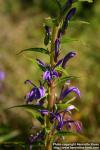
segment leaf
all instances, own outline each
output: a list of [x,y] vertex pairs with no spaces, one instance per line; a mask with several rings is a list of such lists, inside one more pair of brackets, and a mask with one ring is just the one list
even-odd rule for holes
[[59,131],[54,135],[59,136],[76,136],[82,139],[87,140],[87,137],[84,136],[80,134],[75,132],[65,131]]
[[92,0],[79,0],[77,1],[83,2],[87,2],[92,3],[94,1]]
[[38,111],[40,108],[41,110],[45,108],[44,107],[30,104],[26,104],[28,105],[19,105],[8,108],[8,109],[15,108],[22,108],[26,109],[26,111],[30,113],[34,118],[38,119],[41,123],[41,124],[44,123],[44,120],[40,113]]
[[[72,105],[68,103],[64,103],[62,104],[57,104],[57,108],[58,110],[62,110],[66,109],[70,106]],[[73,105],[75,110],[79,111],[79,109]]]
[[74,20],[76,21],[71,21],[70,20],[69,25],[78,24],[84,24],[89,25],[90,23],[86,21],[80,20]]
[[17,108],[18,107],[30,109],[35,110],[44,109],[44,107],[36,105],[30,104],[27,104],[23,105],[19,105],[13,106],[7,109]]
[[19,131],[18,130],[14,130],[16,131],[13,131],[7,134],[3,135],[0,136],[0,143],[4,142],[11,139],[12,138],[17,137],[15,136],[19,135]]
[[63,73],[67,76],[68,76],[68,72],[64,69],[61,67],[56,67],[56,69],[55,70]]
[[55,1],[57,4],[60,10],[62,9],[62,6],[59,0],[55,0]]
[[78,39],[70,38],[63,36],[61,41],[62,43],[62,44],[71,42],[78,41],[80,41]]
[[59,84],[66,81],[78,78],[79,77],[73,76],[63,76],[65,77],[58,78],[58,80],[57,84]]
[[77,98],[75,97],[74,97],[71,99],[66,101],[66,99],[65,99],[62,101],[67,103],[65,104],[70,104],[72,102]]
[[55,18],[47,17],[46,19],[45,17],[44,24],[50,27],[52,27],[55,21],[56,21]]
[[49,51],[43,48],[30,48],[22,50],[18,53],[17,54],[17,55],[22,53],[25,52],[30,51],[37,52],[45,54],[48,54],[49,56]]

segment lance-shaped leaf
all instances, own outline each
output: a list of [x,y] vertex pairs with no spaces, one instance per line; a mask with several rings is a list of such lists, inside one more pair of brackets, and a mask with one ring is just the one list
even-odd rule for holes
[[57,4],[61,12],[62,6],[59,0],[55,0],[55,1]]
[[43,53],[44,54],[48,54],[49,56],[49,51],[43,48],[30,48],[22,50],[18,53],[16,54],[21,54],[21,53],[30,51],[35,52]]
[[69,75],[67,71],[61,67],[56,67],[56,69],[55,70],[59,72],[64,73],[67,77]]
[[0,143],[4,142],[8,140],[12,140],[10,139],[14,138],[20,134],[18,130],[13,131],[11,132],[0,136]]
[[83,2],[87,2],[92,3],[94,1],[92,0],[79,0],[77,1]]
[[63,104],[57,104],[57,109],[63,111],[70,111],[74,109],[78,111],[78,108],[73,105],[65,103]]
[[7,109],[18,108],[23,108],[24,109],[32,115],[32,117],[36,118],[37,119],[42,123],[44,122],[44,119],[43,118],[38,111],[39,109],[44,110],[44,107],[36,105],[29,104],[27,105],[17,105],[9,108]]
[[79,78],[75,76],[63,76],[65,77],[58,78],[57,84],[59,84],[69,80],[75,79]]
[[79,41],[78,39],[70,38],[72,37],[68,37],[64,36],[66,37],[63,36],[61,40],[62,45],[63,44],[66,43],[64,44],[72,42]]
[[74,136],[78,137],[78,138],[83,140],[86,141],[88,140],[88,138],[80,134],[75,132],[65,131],[59,131],[54,135],[57,136]]

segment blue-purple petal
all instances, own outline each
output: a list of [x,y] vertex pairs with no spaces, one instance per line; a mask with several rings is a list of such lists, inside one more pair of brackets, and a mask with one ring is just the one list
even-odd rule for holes
[[59,77],[58,72],[54,70],[52,70],[52,77],[57,78]]
[[39,112],[43,115],[48,115],[49,113],[49,111],[47,110],[39,110]]
[[43,75],[43,80],[47,81],[46,80],[49,82],[54,78],[58,78],[58,75],[57,70],[56,72],[53,68],[52,70],[46,70]]
[[65,20],[69,21],[71,18],[76,12],[76,8],[75,7],[71,9],[66,16]]
[[80,92],[78,88],[74,87],[70,87],[68,88],[61,93],[60,99],[64,99],[68,94],[72,92],[76,93],[76,96],[77,94],[80,98]]
[[47,81],[46,80],[49,82],[52,80],[52,77],[49,70],[46,70],[43,75],[43,80]]
[[59,39],[56,39],[55,43],[55,47],[54,52],[55,53],[54,56],[54,61],[57,62],[57,58],[59,54],[59,51],[60,43]]
[[76,127],[76,131],[78,132],[82,132],[82,123],[79,121],[75,121],[75,123],[74,123]]
[[40,86],[39,90],[41,97],[44,97],[45,95],[45,90],[43,86]]
[[44,64],[40,59],[36,59],[37,63],[41,66],[45,68],[46,68],[45,62]]
[[63,61],[63,59],[60,59],[56,64],[54,68],[59,66],[59,64],[60,66]]
[[45,90],[43,86],[41,85],[39,88],[35,86],[33,87],[31,91],[27,93],[26,97],[27,103],[32,102],[34,100],[40,99],[41,98],[45,96]]
[[70,52],[63,58],[62,67],[65,68],[66,64],[69,60],[71,58],[75,56],[77,54],[74,52]]
[[0,71],[0,81],[3,81],[5,79],[5,75],[4,71]]

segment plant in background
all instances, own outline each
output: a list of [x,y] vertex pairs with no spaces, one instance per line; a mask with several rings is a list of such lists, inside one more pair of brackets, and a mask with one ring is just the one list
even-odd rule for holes
[[[36,62],[42,72],[42,77],[40,77],[39,82],[39,86],[35,85],[32,81],[28,80],[25,81],[25,84],[30,84],[32,87],[30,91],[26,94],[26,105],[22,105],[19,107],[23,107],[25,108],[35,116],[41,124],[41,130],[35,135],[33,134],[30,136],[28,141],[30,145],[30,150],[31,150],[33,145],[37,143],[41,143],[45,146],[44,147],[43,149],[47,150],[51,150],[53,142],[61,142],[64,138],[64,136],[73,135],[79,135],[80,132],[82,132],[82,123],[79,121],[73,119],[72,115],[72,111],[74,110],[78,110],[77,107],[72,104],[72,103],[76,98],[80,98],[80,92],[78,88],[74,86],[71,86],[71,80],[77,77],[71,76],[67,73],[66,68],[67,70],[68,61],[72,58],[76,56],[76,52],[72,51],[71,51],[61,58],[60,55],[62,51],[61,48],[61,43],[63,35],[65,34],[68,27],[70,21],[75,14],[76,13],[76,9],[73,5],[79,0],[67,0],[63,5],[60,0],[55,0],[55,1],[59,8],[59,13],[57,17],[55,18],[50,18],[46,19],[44,27],[45,35],[44,40],[44,44],[46,48],[33,48],[22,50],[20,53],[27,51],[39,52],[49,56],[50,60],[46,63],[39,59],[36,59]],[[72,92],[76,95],[70,99],[69,100],[69,96]],[[57,93],[57,89],[59,85],[59,83],[61,88],[59,93]]]

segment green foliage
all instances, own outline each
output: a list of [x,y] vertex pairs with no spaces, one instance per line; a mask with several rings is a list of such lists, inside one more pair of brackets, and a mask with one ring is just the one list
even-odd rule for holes
[[84,141],[87,141],[87,137],[84,136],[75,132],[71,132],[67,131],[67,132],[64,131],[60,131],[55,134],[58,136],[74,136],[78,137]]
[[29,51],[42,53],[45,54],[49,54],[49,51],[43,48],[27,48],[29,49],[22,50],[17,54],[21,54],[21,53]]
[[19,105],[11,107],[8,109],[17,108],[23,108],[24,109],[31,114],[31,116],[41,122],[42,125],[44,123],[44,119],[40,114],[38,110],[40,109],[40,110],[44,109],[44,107],[36,105],[29,104],[31,105],[28,104],[26,105]]
[[19,135],[19,131],[17,130],[11,132],[0,136],[0,143],[2,143],[8,140],[10,140],[15,137]]

